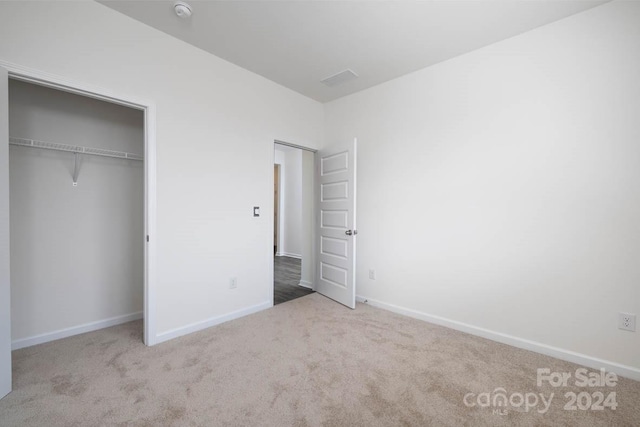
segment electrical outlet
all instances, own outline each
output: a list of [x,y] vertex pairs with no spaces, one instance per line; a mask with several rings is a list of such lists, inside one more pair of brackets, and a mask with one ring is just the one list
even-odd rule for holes
[[376,273],[375,269],[369,269],[369,279],[374,280],[376,280]]
[[635,332],[636,328],[636,315],[627,313],[619,313],[618,322],[618,328],[624,330]]
[[229,288],[232,289],[238,288],[237,287],[237,279],[236,277],[232,277],[230,280],[229,284]]

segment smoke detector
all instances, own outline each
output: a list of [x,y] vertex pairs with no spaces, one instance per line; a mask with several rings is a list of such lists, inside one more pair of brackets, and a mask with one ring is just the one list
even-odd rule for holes
[[179,1],[174,4],[174,11],[178,17],[185,19],[191,17],[192,13],[192,9],[190,5],[185,2]]

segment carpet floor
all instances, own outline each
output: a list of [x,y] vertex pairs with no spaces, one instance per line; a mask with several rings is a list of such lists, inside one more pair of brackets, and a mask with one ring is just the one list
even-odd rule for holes
[[[568,386],[552,387],[546,382],[539,388],[536,383],[536,368],[548,368],[552,372],[576,372],[576,365],[360,304],[352,311],[318,294],[311,294],[270,309],[150,348],[141,343],[141,322],[133,322],[13,352],[14,391],[0,401],[0,426],[201,426],[393,426],[397,425],[438,426],[489,425],[548,426],[640,426],[640,382],[619,378],[615,387],[576,387],[571,379]],[[564,410],[569,393],[616,393],[617,408]],[[496,394],[501,387],[512,402],[504,406],[487,406],[484,393]],[[549,409],[542,414],[543,403],[533,406],[533,393],[552,399]],[[528,409],[521,403],[518,393],[530,402]],[[579,406],[586,407],[585,397],[578,399]]]

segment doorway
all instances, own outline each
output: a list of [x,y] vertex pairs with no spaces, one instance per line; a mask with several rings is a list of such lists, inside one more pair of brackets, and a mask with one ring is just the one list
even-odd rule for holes
[[313,293],[313,285],[315,270],[314,245],[314,166],[315,156],[313,151],[286,143],[276,142],[274,146],[274,305],[289,301]]

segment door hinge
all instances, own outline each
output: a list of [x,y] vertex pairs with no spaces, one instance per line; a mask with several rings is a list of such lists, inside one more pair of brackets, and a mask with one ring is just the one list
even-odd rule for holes
[[146,241],[149,242],[149,235],[146,236]]

